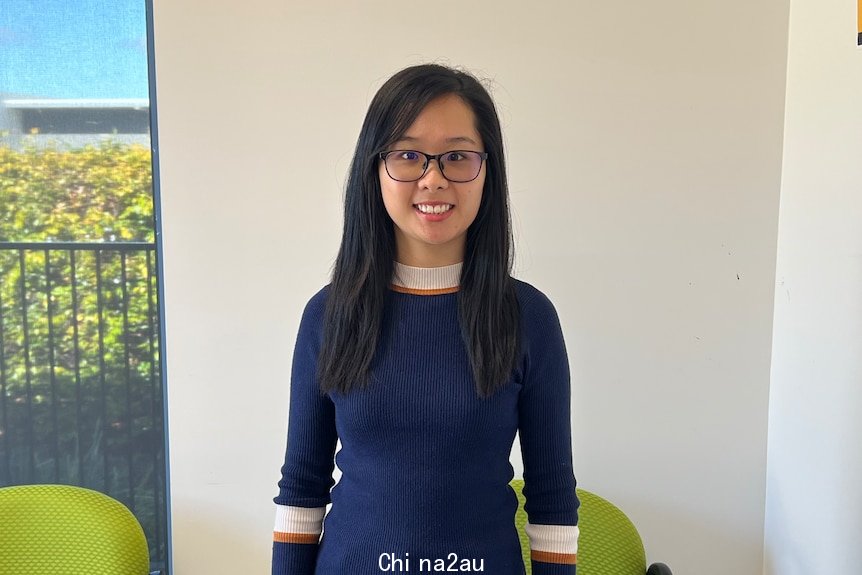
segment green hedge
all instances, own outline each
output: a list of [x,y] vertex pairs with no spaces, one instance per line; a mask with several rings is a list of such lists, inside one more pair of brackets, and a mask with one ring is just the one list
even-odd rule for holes
[[154,231],[151,155],[149,149],[141,146],[106,143],[100,145],[68,150],[30,148],[19,151],[0,145],[0,241],[132,241],[153,242]]

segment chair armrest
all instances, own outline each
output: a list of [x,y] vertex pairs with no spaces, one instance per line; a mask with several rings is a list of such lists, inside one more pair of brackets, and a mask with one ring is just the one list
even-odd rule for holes
[[646,575],[672,575],[670,568],[666,565],[662,563],[655,563],[650,565],[647,571]]

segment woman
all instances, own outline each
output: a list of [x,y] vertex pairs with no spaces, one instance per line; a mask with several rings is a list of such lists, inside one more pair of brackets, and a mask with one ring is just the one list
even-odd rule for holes
[[[552,304],[534,287],[511,278],[511,229],[501,129],[493,102],[481,84],[469,74],[437,65],[420,65],[397,72],[374,96],[360,133],[347,184],[343,236],[331,283],[313,297],[304,311],[294,353],[287,448],[279,489],[272,572],[279,575],[351,575],[453,571],[521,575],[524,567],[513,519],[518,501],[508,484],[514,474],[508,458],[516,431],[520,435],[534,575],[574,574],[577,542],[577,506],[571,454],[569,370],[560,325]],[[333,489],[332,474],[337,439],[341,480]],[[326,505],[333,504],[323,526]]]

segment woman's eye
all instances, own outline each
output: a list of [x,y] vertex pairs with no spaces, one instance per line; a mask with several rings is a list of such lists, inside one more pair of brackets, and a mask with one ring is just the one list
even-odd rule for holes
[[459,152],[451,152],[447,154],[446,155],[446,161],[456,162],[465,159],[464,155]]
[[412,151],[405,151],[400,154],[399,158],[403,160],[414,161],[418,159],[420,155],[416,152]]

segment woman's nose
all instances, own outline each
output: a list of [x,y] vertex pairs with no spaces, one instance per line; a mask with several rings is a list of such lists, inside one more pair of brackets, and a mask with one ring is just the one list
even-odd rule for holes
[[448,186],[449,182],[444,176],[438,159],[430,160],[425,173],[419,181],[420,187],[431,189],[444,189]]

